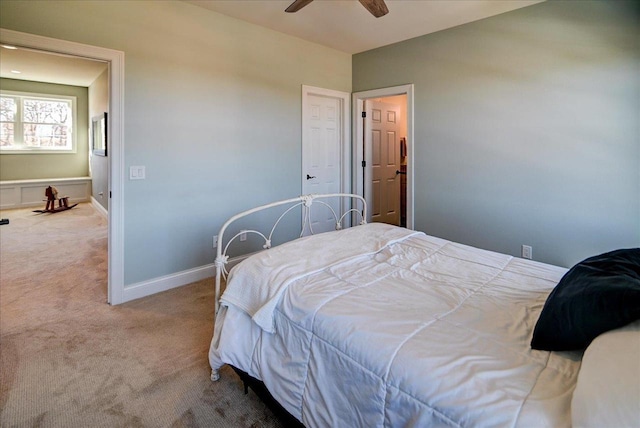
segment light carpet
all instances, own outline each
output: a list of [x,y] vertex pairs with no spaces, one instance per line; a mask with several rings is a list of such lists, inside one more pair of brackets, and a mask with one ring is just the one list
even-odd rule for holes
[[10,224],[0,226],[0,427],[278,427],[282,425],[252,392],[245,396],[239,378],[226,366],[222,371],[222,379],[216,383],[209,381],[208,348],[212,336],[214,303],[213,281],[209,279],[117,306],[107,305],[107,221],[89,204],[83,203],[71,210],[54,214],[37,214],[28,209],[1,211],[1,217],[10,219]]

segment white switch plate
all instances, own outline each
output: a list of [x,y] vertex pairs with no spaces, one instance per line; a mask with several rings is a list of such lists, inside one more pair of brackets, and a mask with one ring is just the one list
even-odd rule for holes
[[146,172],[145,170],[145,166],[130,166],[130,180],[146,179],[145,178]]

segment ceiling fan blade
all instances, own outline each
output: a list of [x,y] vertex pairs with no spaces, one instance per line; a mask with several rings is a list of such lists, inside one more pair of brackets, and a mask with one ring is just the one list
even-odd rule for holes
[[384,1],[385,0],[359,0],[362,5],[373,15],[377,18],[381,17],[387,14],[389,11]]
[[313,1],[314,0],[296,0],[284,10],[286,12],[292,13],[296,12],[304,7]]

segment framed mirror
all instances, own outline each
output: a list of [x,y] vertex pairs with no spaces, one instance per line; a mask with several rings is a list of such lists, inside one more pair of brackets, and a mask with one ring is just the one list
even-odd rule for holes
[[92,118],[92,151],[94,155],[103,156],[107,156],[107,113],[105,112],[101,114]]

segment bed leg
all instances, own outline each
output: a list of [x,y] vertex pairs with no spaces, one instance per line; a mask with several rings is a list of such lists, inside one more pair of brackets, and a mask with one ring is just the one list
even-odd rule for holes
[[214,369],[212,369],[210,379],[215,382],[216,380],[217,382],[220,378],[220,375],[218,370]]

